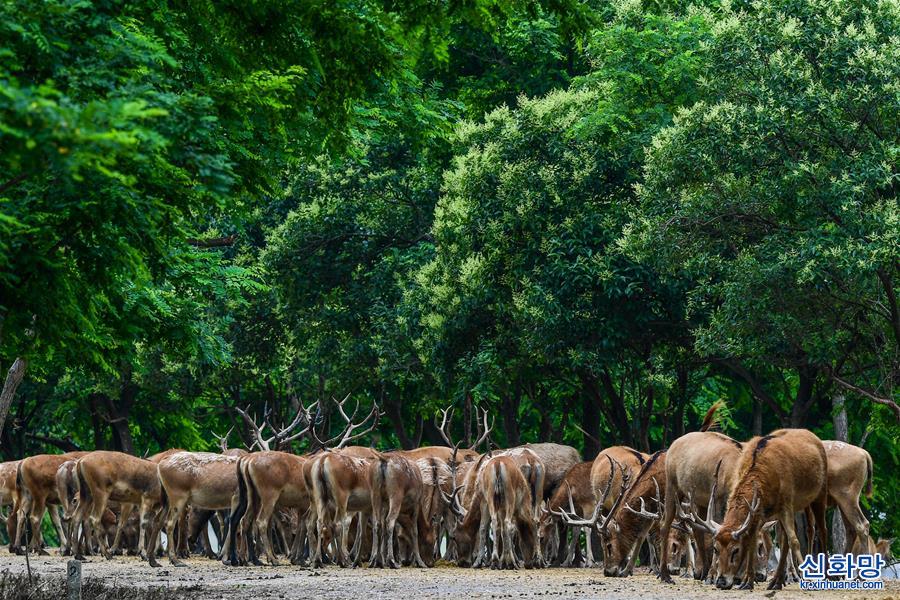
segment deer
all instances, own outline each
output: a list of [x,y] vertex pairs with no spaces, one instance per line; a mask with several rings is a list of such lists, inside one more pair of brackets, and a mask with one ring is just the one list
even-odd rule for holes
[[825,448],[827,459],[828,506],[836,506],[840,512],[847,535],[845,549],[836,548],[837,552],[872,553],[869,547],[869,524],[859,505],[859,498],[865,488],[866,497],[871,498],[873,493],[872,484],[873,466],[871,457],[866,450],[845,442],[828,440],[821,442]]
[[[239,411],[253,434],[254,444],[262,450],[251,454],[237,455],[238,498],[236,507],[229,520],[234,535],[239,521],[249,509],[255,533],[260,539],[270,565],[275,566],[279,563],[274,554],[271,533],[271,523],[277,509],[298,508],[303,514],[309,509],[310,495],[302,474],[303,466],[310,459],[286,452],[291,442],[308,434],[313,424],[312,409],[319,404],[315,402],[308,407],[301,407],[298,411],[299,419],[291,426],[284,428],[267,438],[261,433],[268,424],[259,427],[246,411]],[[232,544],[230,555],[223,554],[223,563],[237,565],[236,546]],[[296,563],[299,552],[298,544],[302,537],[297,535],[290,556],[291,563]],[[303,422],[305,427],[295,431]],[[250,496],[255,499],[252,504],[249,500]]]
[[85,456],[86,452],[78,451],[59,455],[44,454],[32,456],[21,460],[17,466],[16,485],[16,493],[19,498],[18,526],[16,532],[14,547],[17,552],[21,545],[21,538],[25,529],[25,519],[29,520],[31,528],[31,538],[29,546],[25,551],[33,550],[37,553],[45,554],[40,524],[45,510],[49,508],[51,519],[59,534],[62,541],[66,538],[57,508],[60,503],[56,486],[56,472],[61,464],[69,460]]
[[[487,560],[487,552],[490,541],[488,534],[490,525],[487,513],[481,512],[485,505],[484,499],[479,499],[480,490],[478,482],[482,472],[491,458],[505,457],[518,467],[530,490],[531,510],[533,519],[536,524],[540,517],[539,507],[544,483],[544,466],[539,457],[530,449],[519,447],[482,455],[477,462],[470,463],[461,480],[454,474],[453,478],[455,489],[453,493],[465,492],[462,503],[467,507],[467,519],[465,524],[460,523],[455,529],[462,527],[464,533],[454,536],[453,539],[465,539],[470,532],[475,536],[474,527],[477,522],[476,545],[477,557],[473,564],[477,567],[484,566]],[[459,463],[453,460],[452,471],[459,469]],[[465,557],[458,556],[458,559],[465,560]],[[461,514],[456,509],[455,514]]]
[[73,552],[76,539],[81,534],[78,530],[80,523],[74,519],[77,507],[78,487],[78,482],[76,470],[77,460],[72,459],[62,463],[57,470],[55,477],[56,488],[62,509],[62,522],[65,533],[65,543],[60,539],[60,549],[62,554],[67,555]]
[[[709,507],[706,518],[702,519],[694,510],[687,516],[714,536],[714,551],[718,557],[716,585],[720,589],[730,589],[739,579],[741,589],[753,589],[755,576],[754,564],[760,531],[769,520],[777,520],[784,547],[769,589],[782,589],[786,580],[789,553],[795,566],[802,560],[799,540],[795,530],[795,514],[810,508],[820,548],[826,550],[827,530],[825,515],[828,497],[827,456],[821,440],[810,431],[801,429],[781,429],[762,437],[755,437],[744,445],[729,497],[727,508],[721,523],[714,520],[714,507]],[[717,494],[713,487],[709,496],[714,499]],[[712,486],[719,485],[717,477]]]
[[395,528],[398,520],[409,537],[412,563],[420,567],[432,566],[434,554],[429,554],[429,565],[421,556],[422,547],[433,551],[435,536],[432,522],[428,519],[422,505],[425,487],[420,468],[400,452],[379,454],[370,464],[372,495],[373,545],[370,566],[387,566],[395,569],[400,566],[394,552]]
[[[472,496],[470,508],[466,509],[459,503],[459,493],[463,487],[456,487],[447,500],[462,521],[453,533],[457,547],[460,566],[467,566],[473,551],[485,552],[485,545],[476,546],[474,532],[475,526],[487,521],[494,539],[490,562],[492,568],[508,568],[517,569],[522,566],[516,553],[516,540],[520,539],[526,567],[537,567],[543,565],[532,496],[533,487],[522,473],[519,463],[510,454],[498,454],[485,460],[481,468],[473,469],[477,474],[476,481],[477,491]],[[477,506],[479,514],[474,513]]]
[[[284,467],[291,467],[283,472],[298,479],[290,482],[283,479],[275,479],[266,484],[262,476],[254,478],[252,462],[259,459],[247,457],[248,482],[261,498],[265,497],[270,504],[274,491],[290,484],[293,492],[292,500],[299,505],[306,504],[306,519],[301,515],[301,527],[309,538],[313,565],[321,564],[321,544],[325,530],[332,525],[326,520],[330,515],[329,508],[336,510],[341,508],[321,498],[344,498],[344,491],[341,487],[347,480],[338,478],[325,483],[315,470],[321,461],[339,456],[349,464],[368,461],[376,452],[372,449],[360,447],[346,447],[350,442],[366,435],[375,429],[381,415],[377,403],[361,421],[354,422],[360,407],[359,403],[350,415],[344,410],[349,395],[335,405],[346,424],[341,433],[325,442],[320,439],[313,426],[313,420],[309,415],[311,408],[307,410],[307,426],[302,433],[309,433],[316,444],[325,450],[312,457],[298,457],[288,458],[283,454],[267,460],[279,460]],[[247,506],[246,500],[240,499],[230,518],[230,528],[234,530]],[[292,554],[292,562],[298,562],[302,538],[296,538]],[[346,523],[335,521],[341,532],[346,533]],[[259,521],[259,526],[268,532],[268,526]],[[266,538],[266,546],[271,550],[271,545]],[[270,562],[275,558],[273,554],[268,557]],[[325,489],[325,485],[339,487]],[[370,506],[364,513],[371,512]],[[339,541],[346,542],[346,537]]]
[[5,524],[10,544],[10,552],[14,551],[14,541],[16,537],[16,530],[18,525],[19,501],[18,495],[16,489],[16,477],[19,461],[8,461],[0,463],[0,507],[11,506],[10,511]]
[[[94,451],[78,459],[76,466],[78,485],[78,506],[73,520],[77,523],[87,520],[90,530],[101,532],[104,516],[111,502],[118,503],[121,509],[111,550],[106,535],[98,535],[101,554],[108,559],[112,558],[114,550],[118,550],[124,529],[134,507],[139,506],[139,548],[143,558],[154,565],[155,557],[151,549],[155,521],[162,502],[160,483],[157,474],[157,465],[151,461],[115,451]],[[80,543],[76,543],[76,557],[83,556]]]
[[[561,555],[561,541],[566,540],[564,533],[561,539],[557,525],[561,523],[565,526],[565,521],[559,517],[559,512],[568,506],[568,513],[584,520],[594,509],[596,502],[590,483],[590,475],[593,461],[586,461],[572,466],[556,489],[543,512],[539,526],[539,537],[543,543],[543,553],[545,557],[552,557]],[[595,565],[592,544],[591,530],[580,527],[574,527],[566,556],[561,562],[561,566],[569,567],[575,564],[581,531],[585,532],[585,552],[584,567],[591,567]]]
[[[641,544],[654,526],[658,526],[663,494],[665,495],[666,451],[657,451],[645,462],[631,484],[626,490],[622,499],[609,513],[605,528],[611,533],[604,538],[604,575],[612,577],[624,577],[632,573]],[[661,539],[668,539],[660,534]]]

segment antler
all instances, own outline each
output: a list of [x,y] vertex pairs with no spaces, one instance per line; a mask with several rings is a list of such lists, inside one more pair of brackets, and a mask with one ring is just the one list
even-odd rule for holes
[[228,438],[232,431],[233,431],[234,427],[232,426],[225,435],[220,435],[212,432],[213,437],[218,441],[218,445],[221,451],[224,452],[228,449]]
[[[617,463],[620,469],[622,482],[618,495],[614,503],[608,513],[607,519],[603,523],[597,530],[601,535],[605,535],[613,519],[612,518],[626,495],[629,487],[631,476],[630,472],[628,472],[623,464]],[[610,477],[610,486],[614,474],[611,468]]]
[[[489,440],[489,436],[495,425],[496,419],[493,418],[489,427],[488,424],[488,412],[486,409],[476,408],[476,411],[482,411],[483,421],[483,427],[480,419],[476,420],[477,427],[480,433],[480,436],[476,442],[470,446],[469,450],[475,450],[483,443],[487,440]],[[490,450],[490,444],[487,449]]]
[[[366,417],[358,423],[354,423],[353,420],[359,411],[360,405],[358,400],[352,414],[349,417],[344,410],[344,405],[350,397],[349,393],[344,399],[336,403],[339,413],[347,424],[344,430],[336,436],[324,442],[319,439],[313,427],[312,434],[316,441],[324,448],[330,447],[336,449],[343,448],[346,444],[367,434],[374,430],[378,423],[380,418],[380,412],[377,403],[373,403],[372,409]],[[363,431],[353,433],[358,429],[368,423],[369,427]]]
[[449,447],[455,447],[454,443],[451,441],[451,437],[447,428],[452,420],[453,409],[452,406],[445,409],[439,409],[442,415],[442,419],[440,425],[437,424],[437,415],[435,415],[435,424],[441,436]]
[[[289,425],[278,430],[274,427],[269,419],[270,411],[266,409],[262,427],[258,426],[253,418],[249,416],[248,411],[235,407],[236,412],[243,418],[254,438],[254,442],[250,447],[258,446],[264,451],[283,448],[289,443],[308,433],[312,427],[312,420],[309,415],[313,407],[317,405],[319,401],[315,401],[307,408],[301,404],[295,416]],[[267,438],[263,438],[263,432],[267,427],[273,431],[273,435]],[[296,432],[292,433],[304,420],[307,426]]]
[[657,505],[657,512],[653,513],[646,510],[645,503],[643,496],[639,497],[640,505],[640,510],[636,510],[630,506],[627,502],[624,504],[624,508],[630,512],[639,516],[653,520],[660,519],[661,496],[657,478],[651,477],[656,489],[655,498]]
[[718,478],[722,460],[720,460],[717,465],[715,472],[705,519],[700,518],[697,512],[697,508],[693,500],[692,494],[689,494],[690,513],[686,513],[680,505],[678,507],[679,517],[685,522],[689,523],[695,528],[715,536],[721,527],[721,524],[714,521],[716,498],[718,486]]
[[597,526],[598,521],[603,521],[600,527],[604,527],[610,513],[603,517],[601,513],[611,490],[613,475],[615,471],[614,461],[611,456],[607,455],[610,466],[610,477],[605,488],[600,501],[596,504],[593,512],[590,518],[586,519],[579,518],[575,511],[574,502],[572,496],[571,488],[568,489],[569,497],[569,503],[571,512],[567,513],[564,509],[556,510],[552,510],[551,512],[562,518],[569,526],[583,526],[592,527]]
[[467,511],[462,505],[459,500],[459,495],[467,485],[457,485],[457,472],[458,468],[457,455],[459,444],[453,446],[454,449],[448,464],[451,474],[450,476],[453,483],[453,488],[449,496],[444,493],[438,486],[442,499],[447,502],[452,512],[461,518],[464,518]]
[[754,482],[753,489],[753,495],[749,503],[744,497],[744,501],[747,505],[749,510],[745,519],[741,526],[734,531],[732,535],[734,539],[738,539],[747,532],[754,515],[760,506],[759,490],[758,485]]

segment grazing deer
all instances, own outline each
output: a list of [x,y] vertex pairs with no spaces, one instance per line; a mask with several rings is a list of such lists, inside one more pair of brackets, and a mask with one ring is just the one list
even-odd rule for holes
[[[823,444],[812,432],[800,429],[781,429],[766,436],[754,438],[745,444],[736,473],[736,480],[729,495],[728,506],[721,524],[712,519],[713,508],[708,509],[707,518],[702,520],[694,511],[690,516],[714,535],[714,547],[718,558],[716,587],[729,590],[740,577],[741,589],[752,589],[755,577],[754,562],[756,558],[760,531],[766,522],[777,519],[784,546],[775,574],[768,589],[781,589],[786,581],[788,554],[792,556],[795,568],[802,560],[799,541],[795,529],[794,515],[810,506],[820,548],[825,552],[827,536],[825,513],[828,498],[827,459]],[[709,495],[714,499],[717,492],[714,488]]]
[[412,564],[422,567],[428,566],[421,556],[422,547],[428,550],[429,562],[433,564],[433,550],[435,536],[432,524],[425,514],[422,504],[425,486],[418,466],[400,453],[384,453],[370,463],[372,495],[373,545],[370,566],[387,566],[393,568],[399,567],[394,551],[395,529],[398,520],[409,538]]
[[456,548],[458,566],[480,566],[487,565],[488,535],[493,531],[494,543],[491,553],[491,566],[517,568],[519,564],[515,552],[514,542],[516,530],[522,539],[522,550],[526,557],[527,566],[539,566],[543,563],[534,512],[530,508],[532,487],[522,473],[518,463],[509,454],[490,457],[483,455],[478,463],[474,464],[465,476],[468,482],[474,473],[475,492],[469,495],[468,508],[460,501],[461,492],[470,484],[454,484],[454,489],[445,499],[459,520],[451,530],[452,540]]
[[[559,516],[559,512],[568,508],[568,513],[583,520],[593,512],[596,502],[590,480],[592,460],[574,465],[570,468],[550,499],[540,521],[539,536],[543,544],[543,553],[545,557],[561,557],[562,543],[566,538],[564,528],[562,538],[559,534],[559,524],[566,525],[564,520]],[[592,532],[591,528],[574,527],[566,556],[561,562],[562,567],[572,567],[575,563],[581,532],[585,532],[585,552],[584,567],[592,567],[595,563],[592,545]]]
[[[162,506],[165,516],[164,525],[167,538],[167,555],[171,564],[176,567],[187,566],[176,557],[175,525],[180,522],[188,504],[196,508],[215,511],[229,509],[233,515],[237,498],[238,483],[237,470],[238,457],[206,452],[177,452],[162,459],[158,465],[158,476],[162,489]],[[235,539],[227,534],[222,551],[227,552],[230,544],[235,544]],[[159,566],[154,557],[155,552],[150,552],[151,566]]]
[[73,553],[76,540],[80,534],[79,529],[80,523],[74,518],[77,507],[78,481],[76,470],[77,460],[72,459],[62,463],[58,469],[55,476],[57,492],[62,509],[62,522],[65,533],[65,542],[60,539],[60,550],[62,554],[67,555]]
[[[85,516],[90,530],[101,532],[103,527],[103,519],[111,501],[119,504],[120,511],[112,548],[118,550],[124,530],[134,506],[139,506],[139,549],[152,566],[156,559],[151,549],[155,522],[162,499],[156,464],[124,453],[112,451],[96,451],[87,454],[78,460],[76,469],[78,482],[78,505],[74,519],[76,523],[84,522]],[[113,557],[106,535],[98,535],[100,551],[107,560]],[[76,543],[76,556],[82,556],[81,543]]]
[[[225,436],[219,438],[222,450],[239,459],[236,474],[238,478],[238,498],[229,520],[229,528],[233,538],[236,534],[237,525],[248,510],[253,524],[253,530],[260,539],[270,565],[278,565],[273,548],[271,533],[271,523],[277,509],[298,508],[303,515],[309,509],[310,501],[309,490],[303,477],[302,468],[309,458],[282,451],[288,448],[291,442],[308,434],[312,426],[312,409],[319,404],[315,402],[308,407],[300,406],[294,420],[286,427],[277,430],[267,421],[260,428],[246,411],[238,410],[254,436],[254,446],[258,446],[262,451],[251,454],[229,451],[224,441]],[[229,554],[222,554],[225,564],[237,565],[236,545],[231,544]],[[297,535],[289,559],[295,563],[299,554],[299,543],[303,537]],[[274,434],[266,439],[262,433],[268,425]],[[305,423],[304,428],[296,429]]]
[[330,530],[334,527],[336,544],[335,561],[342,566],[347,566],[351,564],[348,553],[349,525],[354,512],[366,517],[370,515],[372,506],[371,465],[375,459],[354,457],[338,452],[326,451],[314,461],[311,467],[312,488],[317,519],[316,526],[316,543],[311,558],[313,566],[322,565],[322,542],[329,536]]
[[658,525],[662,502],[662,495],[666,493],[665,483],[666,465],[666,451],[660,451],[653,454],[644,464],[625,493],[621,501],[610,511],[605,528],[610,534],[605,536],[604,575],[612,577],[624,577],[632,573],[642,543],[650,532],[651,528]]
[[19,525],[16,531],[14,547],[17,551],[21,546],[21,538],[25,529],[25,519],[29,520],[31,527],[31,538],[29,547],[26,551],[33,550],[38,553],[45,554],[40,524],[45,510],[49,508],[51,519],[59,534],[61,540],[65,539],[65,535],[57,508],[61,502],[57,494],[56,473],[60,465],[68,460],[82,457],[88,453],[79,451],[58,455],[43,454],[25,458],[19,462],[17,469],[16,489],[19,499]]
[[834,548],[838,552],[845,553],[849,552],[858,553],[871,552],[869,545],[869,523],[859,505],[859,498],[864,489],[867,497],[872,498],[872,458],[866,450],[841,441],[822,441],[827,457],[828,501],[829,506],[837,506],[842,518],[847,537],[845,548]]

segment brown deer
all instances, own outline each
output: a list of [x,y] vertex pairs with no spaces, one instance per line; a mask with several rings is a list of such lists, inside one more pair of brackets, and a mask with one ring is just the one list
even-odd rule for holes
[[432,524],[425,514],[422,504],[425,487],[419,466],[400,453],[383,453],[370,463],[371,470],[373,537],[372,559],[369,566],[385,566],[396,568],[399,564],[394,552],[395,528],[398,520],[408,536],[412,563],[421,567],[428,566],[422,557],[422,548],[428,551],[429,563],[433,564],[433,549],[435,538]]
[[72,459],[65,462],[60,465],[55,476],[57,492],[62,509],[62,522],[65,533],[65,543],[61,537],[60,544],[61,553],[65,555],[71,554],[74,550],[75,541],[79,534],[79,524],[74,518],[77,507],[78,487],[78,480],[76,470],[77,460]]
[[58,455],[43,454],[25,458],[19,462],[17,469],[16,489],[19,500],[19,525],[16,531],[14,547],[17,552],[21,545],[21,538],[25,530],[24,519],[29,519],[31,527],[31,538],[28,550],[44,554],[42,533],[40,525],[45,509],[49,508],[50,515],[54,525],[60,533],[61,540],[66,538],[57,508],[60,504],[60,499],[57,494],[56,473],[60,465],[68,460],[81,457],[88,453],[79,451]]
[[625,493],[622,501],[611,510],[607,519],[606,528],[609,533],[604,540],[604,575],[612,577],[624,577],[632,573],[642,543],[650,532],[652,527],[657,526],[662,504],[662,498],[665,493],[666,451],[660,451],[653,454],[644,464]]
[[[85,455],[77,461],[78,505],[74,519],[75,523],[83,523],[86,517],[90,530],[102,532],[103,518],[111,502],[118,504],[120,508],[113,546],[118,551],[124,528],[134,507],[139,506],[139,539],[138,546],[144,558],[152,564],[156,561],[151,549],[155,520],[161,504],[161,491],[157,471],[157,465],[149,461],[116,451],[96,451]],[[100,553],[109,560],[113,554],[105,535],[99,535]],[[76,556],[82,556],[81,543],[76,543]]]
[[864,490],[867,497],[872,498],[872,458],[866,450],[841,441],[822,441],[826,452],[829,506],[838,506],[847,536],[845,548],[835,548],[837,552],[864,553],[868,551],[869,523],[859,505],[859,499]]
[[316,526],[315,546],[312,553],[311,561],[313,566],[322,565],[322,542],[330,536],[330,530],[335,529],[334,537],[336,544],[335,561],[343,567],[351,564],[348,552],[349,528],[353,512],[367,517],[371,514],[372,504],[371,465],[375,459],[350,456],[340,452],[326,451],[311,464],[312,488],[317,521]]
[[[157,466],[159,481],[162,487],[162,507],[165,515],[164,526],[168,542],[166,550],[170,563],[177,567],[187,566],[176,556],[176,548],[175,525],[181,521],[186,509],[189,504],[195,508],[215,511],[228,509],[233,514],[236,507],[238,484],[237,469],[238,457],[206,452],[177,452],[162,459]],[[230,544],[236,543],[232,536],[227,535],[223,546],[223,553],[227,553]],[[159,566],[154,557],[155,552],[150,552],[151,566]],[[155,535],[153,545],[155,550]]]
[[10,545],[10,551],[15,552],[14,542],[19,519],[19,506],[18,495],[16,489],[16,477],[19,461],[8,461],[0,463],[0,507],[11,506],[10,511],[5,524]]
[[558,524],[566,525],[559,512],[567,509],[568,514],[584,519],[593,512],[596,502],[590,480],[592,460],[573,465],[568,471],[547,504],[539,525],[539,536],[543,544],[543,553],[546,558],[559,556],[563,567],[574,566],[580,538],[583,529],[585,536],[585,552],[584,567],[591,567],[595,565],[592,544],[592,532],[590,528],[573,527],[571,539],[568,544],[568,549],[565,559],[561,558],[561,542],[566,540],[564,528],[562,538],[559,534]]
[[[229,528],[233,538],[236,534],[236,528],[248,510],[255,534],[259,537],[270,565],[278,565],[273,548],[271,533],[272,519],[278,509],[297,508],[304,514],[309,509],[310,497],[302,472],[307,457],[299,456],[283,451],[289,448],[291,442],[308,434],[313,424],[312,411],[319,403],[315,402],[308,407],[300,406],[292,423],[282,429],[275,429],[267,420],[260,428],[245,410],[238,410],[254,436],[254,445],[262,450],[254,454],[240,453],[228,449],[225,440],[227,436],[218,436],[222,452],[239,458],[236,473],[238,480],[238,493],[237,502],[229,519]],[[231,544],[229,554],[223,554],[223,563],[233,565],[238,564],[236,545]],[[302,538],[297,535],[290,554],[290,561],[296,563],[299,553],[299,543]],[[275,434],[267,438],[262,433],[268,425]],[[304,428],[296,429],[305,423]]]
[[[537,531],[537,522],[533,508],[532,493],[533,486],[523,474],[519,463],[509,454],[500,454],[484,460],[480,468],[473,467],[472,471],[477,474],[475,483],[477,490],[471,497],[469,510],[465,509],[459,501],[459,493],[463,487],[456,487],[448,500],[462,520],[453,532],[460,566],[479,565],[485,562],[479,558],[472,562],[473,552],[484,553],[487,545],[482,541],[488,537],[481,531],[486,521],[494,540],[490,563],[493,568],[518,568],[522,566],[516,553],[516,539],[522,540],[520,545],[527,567],[543,566],[543,561]],[[479,534],[476,542],[476,528]]]
[[[828,497],[827,456],[821,440],[806,429],[782,429],[762,437],[756,437],[745,444],[736,473],[736,480],[729,495],[728,506],[721,524],[713,520],[709,511],[705,520],[692,516],[714,534],[714,547],[718,558],[716,587],[729,590],[740,577],[741,589],[752,589],[755,577],[754,561],[756,557],[760,530],[770,520],[777,520],[784,545],[775,575],[769,585],[770,589],[781,589],[786,581],[788,553],[792,556],[794,566],[802,562],[800,544],[795,530],[794,515],[810,507],[821,550],[826,550],[827,530],[825,511]],[[717,496],[714,489],[710,497]]]

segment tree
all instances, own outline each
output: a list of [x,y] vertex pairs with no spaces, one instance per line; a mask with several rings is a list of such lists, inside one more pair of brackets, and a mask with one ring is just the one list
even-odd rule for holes
[[444,373],[443,382],[458,382],[485,402],[499,401],[502,413],[513,415],[507,426],[507,439],[516,440],[523,393],[535,403],[548,378],[572,381],[583,396],[582,416],[590,438],[599,438],[600,410],[611,433],[649,448],[649,425],[659,384],[654,366],[656,344],[679,319],[676,289],[621,253],[615,244],[628,220],[647,138],[670,121],[675,108],[690,100],[701,64],[701,42],[706,28],[701,14],[682,19],[649,15],[626,9],[592,41],[593,72],[567,91],[554,92],[540,99],[520,98],[516,109],[500,108],[486,115],[483,124],[467,123],[458,134],[461,151],[446,175],[433,226],[437,255],[421,272],[425,345],[434,369]]
[[[894,40],[900,23],[896,9],[876,2],[846,6],[835,1],[767,2],[754,14],[736,13],[724,20],[711,51],[710,74],[704,85],[704,100],[680,114],[674,126],[662,132],[651,147],[642,194],[642,220],[629,239],[641,257],[654,258],[671,272],[688,271],[697,283],[693,296],[694,313],[704,321],[695,331],[700,353],[726,361],[753,385],[787,425],[800,426],[816,398],[814,387],[842,388],[900,412],[894,399],[898,373],[897,286],[898,224],[896,148],[898,141],[898,98],[892,86],[900,73]],[[741,360],[795,370],[799,383],[794,403],[787,411],[772,401]]]

